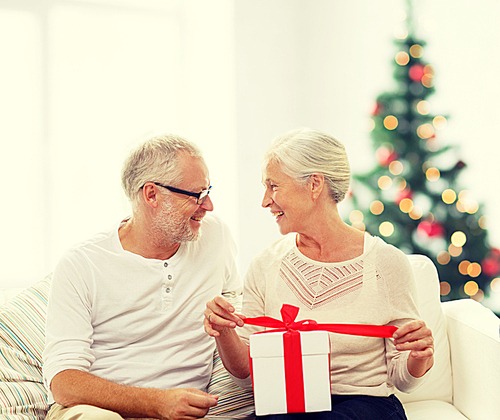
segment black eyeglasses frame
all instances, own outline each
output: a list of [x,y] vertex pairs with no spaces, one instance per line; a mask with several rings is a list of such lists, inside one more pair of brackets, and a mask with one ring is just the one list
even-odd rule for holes
[[[181,189],[175,187],[164,185],[160,183],[156,182],[151,182],[156,185],[167,189],[175,193],[177,193],[189,196],[194,197],[196,198],[196,202],[199,206],[200,205],[205,201],[209,194],[213,186],[209,186],[208,189],[205,189],[198,193]],[[142,188],[145,186],[141,187]]]

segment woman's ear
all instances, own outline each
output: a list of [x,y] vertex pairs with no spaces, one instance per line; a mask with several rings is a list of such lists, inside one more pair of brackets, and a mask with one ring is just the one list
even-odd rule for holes
[[315,200],[320,196],[324,188],[324,183],[325,183],[323,174],[319,173],[315,173],[310,176],[309,183],[310,188],[312,196],[312,199]]

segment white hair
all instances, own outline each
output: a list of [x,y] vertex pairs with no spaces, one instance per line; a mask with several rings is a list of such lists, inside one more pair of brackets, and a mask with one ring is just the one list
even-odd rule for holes
[[323,174],[330,196],[338,203],[344,199],[350,185],[350,167],[344,145],[333,137],[321,131],[308,128],[299,128],[287,132],[275,138],[265,153],[263,159],[263,171],[271,161],[279,164],[284,173],[291,177],[300,185],[306,185],[312,174],[319,173]]
[[121,178],[122,187],[132,206],[136,205],[140,190],[146,182],[157,182],[167,184],[179,184],[182,180],[182,174],[178,163],[179,153],[184,152],[192,156],[197,157],[204,161],[200,149],[193,143],[179,136],[171,134],[163,134],[151,138],[142,143],[133,150],[131,152],[124,162],[122,169]]

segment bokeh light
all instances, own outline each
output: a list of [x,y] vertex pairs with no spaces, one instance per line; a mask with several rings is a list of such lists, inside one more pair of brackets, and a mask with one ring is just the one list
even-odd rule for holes
[[403,165],[400,161],[396,160],[389,164],[389,171],[394,175],[400,175],[403,171]]
[[409,50],[411,56],[415,58],[421,58],[423,55],[423,48],[422,46],[418,44],[415,44],[411,46]]
[[467,213],[472,214],[476,213],[479,209],[479,203],[475,200],[470,192],[466,190],[462,190],[458,195],[458,200],[456,204],[457,210],[463,213]]
[[383,190],[387,190],[391,188],[392,184],[392,179],[388,176],[384,175],[379,178],[378,183],[379,188]]
[[362,212],[358,210],[354,210],[350,213],[349,217],[349,221],[350,220],[352,224],[354,224],[362,222],[364,218],[364,216]]
[[421,125],[417,128],[417,134],[420,138],[424,139],[428,139],[434,135],[434,127],[430,124],[426,123]]
[[433,120],[433,124],[436,129],[440,130],[445,128],[447,124],[447,120],[445,117],[441,116],[435,116]]
[[493,292],[500,293],[500,278],[496,278],[492,280],[490,284],[490,287]]
[[389,130],[394,130],[398,125],[398,120],[395,116],[391,115],[387,115],[389,116],[385,117],[383,123],[385,128]]
[[414,205],[412,209],[409,214],[410,218],[414,220],[416,220],[420,219],[423,215],[423,211],[421,207]]
[[425,115],[429,114],[431,109],[430,104],[428,101],[422,100],[423,101],[419,101],[416,108],[417,108],[417,110],[420,114]]
[[409,198],[404,198],[404,199],[400,201],[399,206],[400,210],[405,213],[407,213],[411,212],[414,206],[413,201]]
[[440,282],[440,294],[441,296],[445,296],[449,294],[451,290],[451,287],[449,283],[445,281],[441,281],[443,282]]
[[480,264],[476,262],[474,262],[469,265],[467,269],[467,272],[470,277],[478,277],[481,273],[482,269]]
[[469,267],[471,263],[467,260],[462,260],[458,266],[458,271],[463,275],[468,275],[468,267]]
[[457,195],[455,191],[451,189],[446,189],[442,194],[442,198],[443,202],[447,204],[451,204],[454,203],[457,197]]
[[478,292],[479,288],[478,284],[474,281],[470,280],[472,281],[468,281],[464,286],[464,291],[468,296],[472,296],[476,294]]
[[440,177],[440,170],[434,167],[430,167],[432,168],[427,169],[426,174],[426,178],[431,182],[437,181]]
[[450,244],[448,248],[448,253],[453,257],[457,257],[461,255],[463,249],[461,248],[463,247],[458,247],[452,244]]
[[446,251],[442,251],[438,253],[437,258],[437,262],[442,265],[445,265],[449,263],[451,259],[451,258],[450,254]]
[[388,221],[384,221],[386,222],[382,222],[379,226],[379,231],[381,235],[386,237],[391,236],[394,232],[394,227],[392,223]]
[[422,81],[422,85],[428,88],[431,88],[434,84],[433,76],[425,75],[422,78],[421,83]]
[[451,236],[451,243],[456,247],[464,247],[462,246],[466,243],[467,239],[466,234],[461,231],[455,231]]
[[377,200],[374,200],[370,205],[370,211],[375,215],[380,215],[384,210],[384,205],[381,201]]
[[397,53],[395,59],[396,63],[401,66],[404,66],[408,64],[410,60],[409,54],[403,51],[401,51]]

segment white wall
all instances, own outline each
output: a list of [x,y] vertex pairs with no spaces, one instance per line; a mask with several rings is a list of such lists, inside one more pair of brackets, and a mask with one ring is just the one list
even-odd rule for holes
[[[182,0],[25,0],[17,2],[0,0],[0,50],[7,65],[0,66],[0,88],[5,94],[0,97],[0,175],[5,187],[1,200],[2,234],[0,287],[29,285],[51,270],[62,250],[112,223],[130,211],[119,186],[118,172],[128,147],[152,132],[173,131],[200,144],[210,165],[216,211],[229,223],[240,248],[240,268],[244,274],[251,257],[280,236],[268,211],[261,208],[260,157],[273,137],[296,126],[311,126],[333,134],[346,144],[354,172],[370,166],[374,160],[366,123],[377,95],[392,88],[393,34],[401,24],[399,11],[406,1],[372,0]],[[490,241],[500,248],[500,220],[496,217],[500,202],[498,190],[500,142],[499,138],[500,84],[498,80],[500,33],[496,23],[500,8],[498,1],[418,0],[415,12],[423,19],[418,34],[428,43],[424,56],[436,69],[436,94],[430,98],[433,112],[451,116],[442,137],[461,147],[460,157],[469,165],[461,182],[483,202],[490,219]]]

